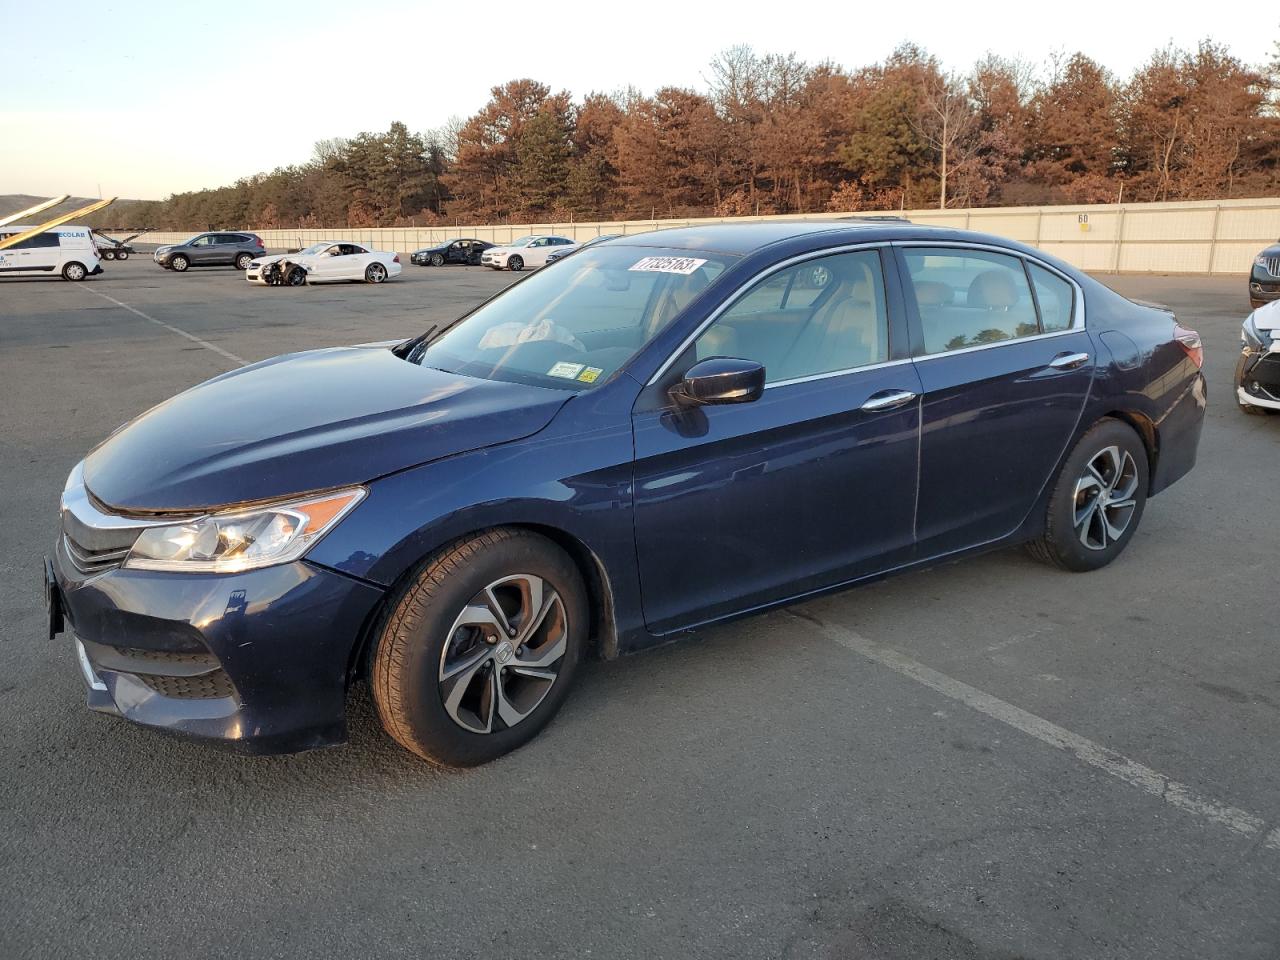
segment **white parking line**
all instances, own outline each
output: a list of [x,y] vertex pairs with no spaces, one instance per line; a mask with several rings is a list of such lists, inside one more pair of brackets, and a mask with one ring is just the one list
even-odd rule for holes
[[1202,820],[1220,825],[1239,835],[1256,839],[1265,847],[1280,851],[1280,826],[1268,830],[1268,821],[1246,811],[1205,796],[1143,764],[1118,754],[1097,743],[989,694],[926,666],[903,654],[875,643],[850,630],[792,611],[784,611],[789,616],[817,626],[825,637],[875,662],[1060,750]]
[[156,325],[191,341],[205,348],[210,350],[240,366],[248,366],[248,361],[212,343],[165,322],[159,320],[130,305],[98,291],[83,287],[86,291],[101,297],[134,314]]

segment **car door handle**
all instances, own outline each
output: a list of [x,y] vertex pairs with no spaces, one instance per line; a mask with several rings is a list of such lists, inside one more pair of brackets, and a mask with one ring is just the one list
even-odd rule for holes
[[862,404],[861,410],[865,412],[880,412],[895,409],[905,405],[916,399],[917,394],[907,390],[885,390],[875,393]]
[[1089,361],[1090,357],[1088,353],[1081,352],[1079,353],[1064,353],[1057,356],[1047,365],[1053,369],[1066,370],[1076,369]]

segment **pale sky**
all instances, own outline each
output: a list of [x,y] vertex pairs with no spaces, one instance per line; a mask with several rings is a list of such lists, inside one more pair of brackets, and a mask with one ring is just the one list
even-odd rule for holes
[[245,4],[0,0],[6,66],[0,109],[0,193],[161,198],[173,192],[229,184],[239,177],[308,159],[316,139],[386,128],[397,118],[417,132],[478,110],[494,85],[525,75],[574,94],[634,86],[648,93],[662,85],[703,86],[707,63],[718,51],[735,44],[855,67],[881,60],[900,42],[913,40],[954,69],[965,69],[989,51],[1042,63],[1053,53],[1081,50],[1123,77],[1169,42],[1188,49],[1207,37],[1224,44],[1246,63],[1262,64],[1272,53],[1280,18],[1239,4],[1110,2],[1082,0],[1066,4],[913,0],[909,3],[767,2],[623,4],[536,2],[489,8],[526,12],[525,18],[478,15],[482,5],[368,0],[283,0]]

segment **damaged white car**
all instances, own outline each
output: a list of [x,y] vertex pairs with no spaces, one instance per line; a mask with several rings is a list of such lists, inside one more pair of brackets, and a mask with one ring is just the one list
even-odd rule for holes
[[309,283],[359,281],[377,284],[400,275],[402,268],[398,253],[372,250],[359,244],[347,242],[323,242],[315,244],[295,253],[255,258],[246,269],[246,278],[249,282],[265,285],[280,285],[297,286]]
[[1274,301],[1254,310],[1244,322],[1242,329],[1242,352],[1236,368],[1237,399],[1241,409],[1250,414],[1280,413],[1280,301]]

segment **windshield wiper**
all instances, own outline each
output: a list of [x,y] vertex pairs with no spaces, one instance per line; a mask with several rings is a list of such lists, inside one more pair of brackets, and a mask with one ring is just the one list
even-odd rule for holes
[[401,358],[411,363],[418,363],[421,359],[421,355],[441,324],[437,323],[432,325],[420,335],[398,346],[395,351]]

